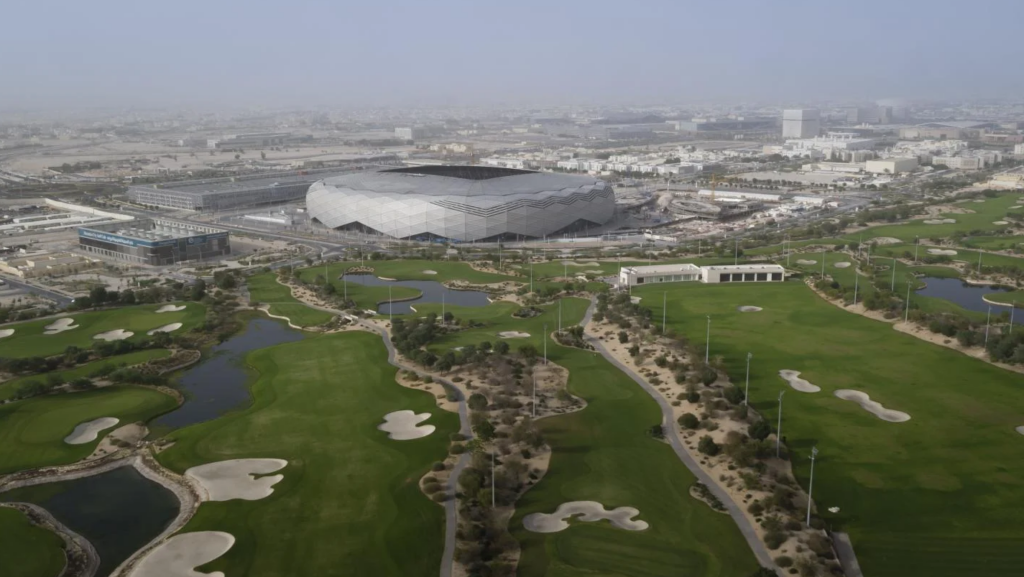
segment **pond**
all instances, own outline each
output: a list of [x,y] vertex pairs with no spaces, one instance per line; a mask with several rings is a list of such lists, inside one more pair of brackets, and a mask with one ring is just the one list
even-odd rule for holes
[[414,312],[412,309],[416,303],[444,303],[458,306],[477,307],[482,307],[490,304],[488,293],[480,291],[466,290],[453,290],[436,281],[390,281],[368,274],[345,274],[343,280],[364,286],[373,286],[378,287],[397,286],[406,287],[418,290],[422,294],[416,299],[394,302],[389,305],[386,301],[379,304],[377,312],[383,314],[404,314]]
[[991,305],[997,312],[1004,309],[989,304],[982,299],[984,295],[1002,291],[1004,289],[986,285],[972,285],[964,283],[960,279],[926,277],[922,279],[927,286],[915,292],[919,295],[943,299],[958,305],[965,309],[980,312],[987,312]]
[[97,576],[108,575],[122,562],[164,530],[179,512],[179,502],[173,493],[160,485],[145,478],[132,467],[123,467],[91,477],[27,487],[0,494],[0,500],[28,502],[44,508],[63,524],[89,541],[95,548],[100,558],[100,564]]
[[186,400],[179,408],[154,420],[151,426],[177,428],[214,419],[228,411],[245,405],[250,399],[248,384],[250,377],[244,365],[245,356],[251,351],[279,344],[301,340],[302,333],[276,321],[258,318],[250,320],[242,332],[212,348],[210,358],[187,370],[178,380],[181,389],[185,394]]

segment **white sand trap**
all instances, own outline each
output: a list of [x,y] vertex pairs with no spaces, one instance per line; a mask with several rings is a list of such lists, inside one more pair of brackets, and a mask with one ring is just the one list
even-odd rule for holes
[[594,267],[601,265],[597,262],[583,262],[583,263],[572,261],[563,261],[562,264],[570,266],[579,267]]
[[953,256],[958,254],[956,250],[942,249],[927,249],[928,254],[936,255]]
[[747,305],[738,307],[738,311],[743,312],[759,312],[763,310],[761,307]]
[[803,379],[799,378],[800,372],[791,370],[780,370],[779,373],[780,377],[787,381],[794,390],[806,393],[815,393],[821,390],[819,387]]
[[182,323],[171,323],[154,329],[147,332],[147,335],[151,336],[158,333],[169,333],[177,330],[182,327]]
[[987,201],[981,199],[977,199],[972,202],[977,203],[983,203]]
[[431,270],[423,270],[422,273],[428,275],[436,275],[438,274],[437,271]]
[[134,335],[134,333],[123,329],[117,329],[115,330],[109,331],[95,335],[93,338],[95,339],[107,341],[117,341],[126,339]]
[[504,331],[498,333],[498,337],[506,339],[511,338],[527,338],[532,336],[528,333],[516,331]]
[[199,531],[174,535],[156,547],[143,558],[130,573],[131,577],[224,577],[224,573],[219,571],[208,573],[196,572],[195,568],[206,564],[222,556],[233,546],[235,539],[231,534],[217,531]]
[[1019,426],[1014,429],[1019,433],[1019,434],[1024,435],[1024,426]]
[[589,269],[584,271],[584,273],[595,274],[603,274],[603,271],[598,269]]
[[187,307],[184,305],[177,306],[172,304],[167,304],[169,305],[164,305],[155,311],[156,313],[175,312],[179,312],[185,309]]
[[1002,220],[996,220],[998,221],[993,221],[993,224],[998,225],[1008,225],[1009,223],[1008,221]]
[[10,336],[14,334],[14,329],[0,329],[0,338],[5,338]]
[[427,413],[417,414],[409,410],[403,410],[390,413],[384,416],[385,422],[377,427],[378,429],[389,433],[389,438],[396,440],[411,440],[424,437],[434,432],[436,426],[430,425],[419,425],[417,424],[430,418],[431,414]]
[[631,304],[638,304],[642,301],[642,297],[636,296],[631,296],[630,298]]
[[928,219],[921,221],[925,224],[933,225],[948,224],[952,224],[958,222],[954,219],[950,219],[946,218],[947,219]]
[[878,237],[870,240],[878,245],[901,244],[903,241],[897,238],[891,237]]
[[111,428],[118,424],[119,419],[110,417],[104,417],[81,423],[76,426],[72,432],[63,439],[65,443],[73,445],[85,444],[94,441],[98,436],[101,431]]
[[1012,205],[1014,206],[1010,206],[1009,209],[1017,209],[1024,208],[1024,205]]
[[818,264],[816,260],[799,259],[795,262],[800,265],[811,265]]
[[837,262],[832,265],[836,268],[843,269],[851,267],[851,263],[847,261],[840,261],[842,262]]
[[[185,476],[195,481],[207,491],[209,501],[225,501],[236,499],[251,501],[265,498],[273,493],[273,486],[285,477],[281,475],[266,475],[284,468],[288,463],[284,459],[250,458],[215,462],[190,468],[185,472]],[[264,475],[257,478],[255,475]]]
[[632,531],[646,530],[650,526],[644,521],[631,519],[639,514],[639,510],[632,507],[620,507],[607,511],[601,503],[592,501],[574,501],[561,504],[553,514],[535,513],[526,516],[523,520],[524,527],[530,531],[540,533],[551,533],[563,531],[569,527],[568,518],[579,515],[579,521],[592,522],[607,520],[613,525],[619,528]]
[[71,318],[60,318],[45,327],[44,334],[49,335],[57,334],[71,329],[80,328],[75,324],[75,319]]
[[841,399],[856,402],[865,410],[888,422],[904,422],[910,420],[910,415],[904,412],[888,409],[876,401],[871,401],[868,394],[855,390],[841,389],[834,392],[835,396]]

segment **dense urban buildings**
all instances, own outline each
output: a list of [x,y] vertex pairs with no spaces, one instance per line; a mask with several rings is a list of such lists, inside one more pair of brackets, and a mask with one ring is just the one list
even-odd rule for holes
[[212,257],[229,255],[231,251],[229,233],[225,230],[194,223],[156,218],[78,228],[79,249],[107,258],[152,266],[177,264],[181,262],[201,260]]

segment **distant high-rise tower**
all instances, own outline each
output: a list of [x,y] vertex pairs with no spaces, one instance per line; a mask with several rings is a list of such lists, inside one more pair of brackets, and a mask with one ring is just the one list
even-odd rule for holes
[[813,109],[794,109],[783,111],[783,123],[782,136],[785,138],[811,138],[819,135],[820,129],[820,114],[819,110]]

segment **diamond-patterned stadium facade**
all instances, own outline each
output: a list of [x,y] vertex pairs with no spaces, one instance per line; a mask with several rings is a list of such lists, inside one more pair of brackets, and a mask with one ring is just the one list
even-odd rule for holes
[[313,184],[307,194],[307,208],[311,217],[331,228],[378,233],[400,239],[470,241],[493,241],[520,238],[542,238],[574,232],[605,224],[613,218],[615,208],[613,188],[604,181],[584,176],[537,172],[486,166],[424,166],[355,173],[326,179]]

